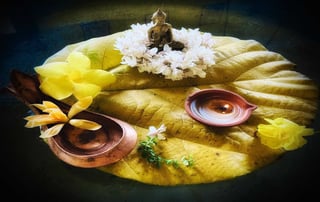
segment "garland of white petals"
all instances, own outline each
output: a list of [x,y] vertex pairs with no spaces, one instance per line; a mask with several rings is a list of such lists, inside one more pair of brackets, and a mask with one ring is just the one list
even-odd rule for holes
[[137,67],[140,72],[146,72],[156,74],[162,74],[166,79],[179,80],[189,77],[194,77],[198,76],[203,79],[206,75],[205,70],[211,65],[215,64],[213,47],[214,41],[210,33],[202,33],[197,29],[187,29],[183,28],[179,30],[175,29],[172,29],[174,40],[183,43],[185,47],[182,51],[173,50],[167,45],[164,46],[163,50],[158,52],[157,48],[148,49],[149,42],[147,32],[153,25],[152,23],[146,24],[138,24],[140,23],[131,25],[131,29],[126,31],[123,37],[119,37],[116,41],[115,48],[120,51],[123,56],[122,59],[121,64],[125,64],[131,67]]

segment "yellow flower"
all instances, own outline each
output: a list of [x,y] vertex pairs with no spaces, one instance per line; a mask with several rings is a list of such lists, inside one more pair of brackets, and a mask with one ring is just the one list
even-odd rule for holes
[[304,126],[299,125],[287,119],[283,118],[277,118],[273,120],[269,119],[265,119],[269,124],[268,125],[264,124],[258,124],[258,131],[257,135],[260,137],[261,143],[273,149],[278,149],[283,148],[287,150],[293,150],[298,148],[302,146],[307,142],[304,136],[312,135],[315,131],[311,128],[307,128]]
[[32,104],[46,114],[38,114],[25,117],[27,121],[25,127],[30,128],[52,124],[56,124],[55,125],[42,132],[40,136],[42,138],[48,138],[58,134],[66,123],[82,129],[91,130],[98,130],[102,126],[95,122],[87,120],[81,119],[72,119],[73,116],[82,111],[88,108],[92,102],[92,97],[88,96],[79,100],[72,105],[67,115],[63,113],[63,112],[57,105],[50,101],[43,101],[42,104]]
[[75,51],[75,52],[70,53],[65,62],[53,62],[38,66],[33,69],[40,75],[39,79],[41,83],[40,86],[41,91],[50,96],[58,100],[61,100],[73,95],[78,99],[89,96],[95,97],[103,88],[116,81],[116,77],[112,73],[101,69],[95,69],[91,68],[91,61],[87,56],[80,52]]

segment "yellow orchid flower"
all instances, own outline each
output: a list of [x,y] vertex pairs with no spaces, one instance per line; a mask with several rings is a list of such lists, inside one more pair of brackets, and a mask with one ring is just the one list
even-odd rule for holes
[[25,120],[27,120],[25,127],[32,128],[52,124],[56,124],[46,130],[41,132],[40,138],[48,138],[58,134],[66,123],[82,129],[91,130],[97,130],[101,128],[101,125],[95,122],[89,120],[81,119],[72,119],[73,116],[82,111],[88,108],[92,102],[93,98],[90,96],[82,98],[72,105],[67,115],[63,113],[63,112],[57,105],[50,101],[43,101],[42,104],[32,104],[43,112],[48,114],[38,114],[25,117]]
[[61,100],[73,95],[78,99],[89,96],[95,97],[100,91],[111,83],[115,82],[116,78],[112,73],[105,70],[91,68],[91,61],[87,56],[80,52],[75,51],[75,52],[70,53],[65,62],[53,62],[45,64],[44,65],[35,67],[34,70],[38,73],[40,82],[40,86],[41,91],[50,96],[58,100]]
[[260,137],[261,143],[273,149],[278,149],[283,148],[287,150],[293,150],[298,148],[302,146],[307,142],[304,136],[312,135],[315,131],[311,128],[307,128],[304,126],[299,125],[289,120],[284,118],[269,119],[265,119],[269,124],[258,124],[258,131],[257,135]]

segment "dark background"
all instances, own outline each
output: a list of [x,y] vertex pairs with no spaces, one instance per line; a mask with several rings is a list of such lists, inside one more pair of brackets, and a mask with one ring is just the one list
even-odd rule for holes
[[[108,34],[128,28],[133,23],[148,21],[151,14],[146,8],[146,3],[153,11],[160,7],[170,11],[170,24],[193,28],[198,27],[203,31],[209,31],[215,35],[229,35],[244,39],[255,39],[261,42],[270,50],[278,52],[297,64],[297,70],[319,83],[319,23],[319,11],[313,1],[280,0],[256,1],[250,0],[174,1],[155,1],[151,2],[137,1],[77,1],[73,0],[57,1],[19,1],[15,0],[1,6],[1,42],[0,79],[1,89],[9,83],[9,74],[12,69],[18,69],[27,73],[33,73],[33,67],[40,65],[50,56],[64,47],[65,45]],[[190,185],[171,187],[154,186],[119,178],[93,169],[81,169],[64,164],[53,155],[46,144],[39,137],[39,129],[25,129],[23,118],[29,113],[29,109],[13,97],[6,94],[1,94],[0,101],[1,123],[1,152],[2,196],[11,200],[19,199],[37,201],[149,201],[282,201],[291,199],[307,201],[311,198],[318,198],[319,179],[320,141],[319,134],[308,137],[308,143],[300,149],[287,153],[279,160],[257,171],[231,180],[209,184]],[[201,10],[200,14],[195,14],[195,21],[183,15],[183,8],[191,5]],[[102,14],[98,17],[94,8],[109,8],[105,5],[118,5],[118,11],[105,9],[105,12],[114,13],[105,18]],[[311,125],[319,132],[319,114]],[[70,19],[83,15],[84,20]],[[76,12],[81,7],[83,13]],[[88,8],[87,12],[83,12],[83,8]],[[65,14],[70,11],[70,18]]]

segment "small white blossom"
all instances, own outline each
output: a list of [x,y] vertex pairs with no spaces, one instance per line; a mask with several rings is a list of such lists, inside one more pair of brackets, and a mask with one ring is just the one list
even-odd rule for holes
[[152,126],[149,127],[149,131],[147,135],[151,137],[156,137],[160,140],[165,140],[166,138],[162,133],[166,131],[166,128],[164,124],[163,124],[157,129],[156,127]]

